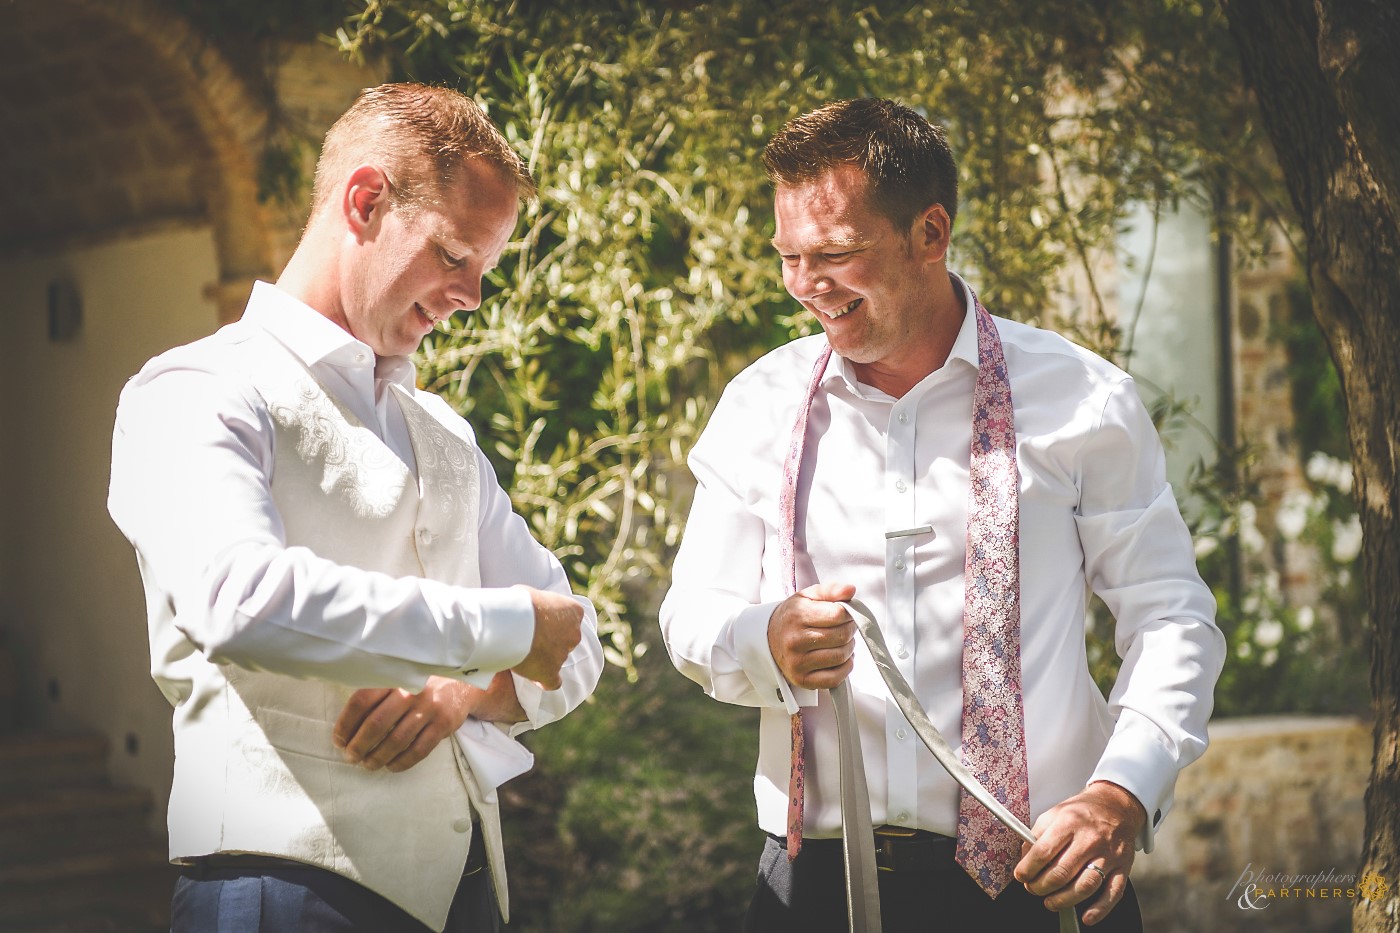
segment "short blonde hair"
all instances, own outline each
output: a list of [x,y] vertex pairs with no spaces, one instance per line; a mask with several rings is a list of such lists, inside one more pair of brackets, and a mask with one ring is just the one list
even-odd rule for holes
[[514,180],[519,197],[533,199],[536,188],[527,166],[476,102],[456,90],[411,83],[391,83],[363,89],[353,104],[327,132],[316,169],[312,195],[313,216],[334,196],[337,188],[359,165],[377,164],[389,179],[391,204],[411,210],[437,198],[465,162],[480,158]]

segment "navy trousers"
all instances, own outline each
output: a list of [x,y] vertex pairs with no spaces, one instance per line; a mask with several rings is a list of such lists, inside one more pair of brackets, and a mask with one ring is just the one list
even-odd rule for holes
[[[251,865],[245,868],[223,867],[187,871],[177,880],[172,903],[171,933],[427,933],[430,929],[385,898],[342,876],[318,868]],[[482,869],[463,877],[457,890],[444,933],[499,933],[501,922],[489,871]]]
[[[878,871],[882,926],[885,933],[961,933],[1058,933],[1058,916],[1045,908],[1042,901],[1014,880],[995,901],[989,898],[951,858],[946,864],[924,871]],[[796,860],[788,863],[785,841],[769,835],[761,857],[756,890],[744,923],[744,933],[848,933],[842,843],[840,839],[806,839]],[[1110,914],[1094,927],[1082,927],[1088,933],[1142,933],[1142,922],[1135,893],[1130,883],[1126,894]]]

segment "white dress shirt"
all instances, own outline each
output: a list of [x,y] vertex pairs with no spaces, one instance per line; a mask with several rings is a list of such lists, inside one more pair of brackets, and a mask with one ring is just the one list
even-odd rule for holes
[[[377,434],[413,473],[416,467],[401,407],[391,399],[391,384],[405,388],[443,427],[468,441],[478,454],[481,588],[463,588],[419,577],[398,578],[331,562],[303,547],[288,547],[270,488],[274,432],[265,404],[214,341],[199,341],[155,358],[123,390],[115,427],[109,511],[138,553],[151,604],[153,676],[172,704],[179,705],[191,695],[190,673],[184,662],[192,642],[212,661],[297,677],[334,681],[353,687],[390,686],[418,691],[433,674],[487,686],[493,674],[523,661],[533,640],[534,618],[529,594],[516,584],[570,594],[569,583],[557,559],[534,539],[512,506],[466,422],[438,397],[415,389],[413,363],[406,357],[384,358],[314,310],[271,285],[259,282],[234,333],[264,329],[305,364],[317,381]],[[528,720],[506,730],[469,718],[457,735],[485,793],[530,767],[531,755],[510,736],[555,720],[581,703],[597,684],[603,662],[591,602],[576,596],[586,613],[584,639],[565,664],[562,687],[550,692],[517,675],[513,683]],[[157,624],[159,604],[174,607],[174,628]]]
[[[1109,780],[1133,792],[1150,816],[1144,846],[1169,805],[1177,772],[1204,751],[1213,687],[1225,653],[1211,594],[1197,573],[1191,540],[1166,480],[1160,441],[1128,375],[1053,333],[997,318],[1010,375],[1019,457],[1022,669],[1032,819],[1095,780]],[[977,346],[974,316],[967,313],[947,361],[898,400],[858,381],[849,363],[832,355],[811,410],[797,503],[797,581],[799,589],[818,582],[851,584],[877,617],[893,656],[933,722],[955,748],[959,744],[968,482]],[[829,696],[789,686],[772,659],[767,639],[768,619],[785,594],[778,536],[783,463],[792,429],[824,336],[794,340],[757,361],[731,382],[689,458],[698,486],[660,619],[674,665],[718,700],[763,708],[755,789],[760,826],[776,836],[785,833],[791,714],[800,705],[807,708],[806,835],[839,837],[841,822],[835,727]],[[924,748],[896,706],[861,642],[851,674],[875,825],[886,823],[956,835],[959,788]],[[1084,644],[1087,590],[1099,593],[1114,614],[1122,671],[1107,703],[1090,677]],[[928,525],[932,533],[886,537]]]

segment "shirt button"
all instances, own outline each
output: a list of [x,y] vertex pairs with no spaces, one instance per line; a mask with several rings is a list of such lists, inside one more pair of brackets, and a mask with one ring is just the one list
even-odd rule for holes
[[907,731],[903,728],[898,728],[895,734],[897,739],[902,740],[907,739]]
[[903,424],[908,422],[908,416],[906,412],[902,412],[897,416],[899,422]]
[[904,643],[898,643],[895,648],[896,656],[901,659],[906,659],[908,656],[908,651]]
[[910,814],[906,811],[902,811],[896,815],[895,820],[897,824],[906,825],[910,822]]
[[895,487],[898,492],[902,493],[906,491],[907,487],[903,480],[896,480]]
[[362,351],[356,353],[354,357],[354,362],[361,364],[366,363],[368,358],[367,354]]
[[897,571],[903,571],[905,568],[905,561],[901,558],[894,561],[894,569]]

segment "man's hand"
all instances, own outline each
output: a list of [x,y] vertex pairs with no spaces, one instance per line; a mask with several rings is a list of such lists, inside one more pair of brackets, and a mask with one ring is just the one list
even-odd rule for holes
[[527,717],[524,709],[519,702],[512,673],[506,669],[495,674],[487,690],[481,691],[474,687],[470,688],[474,693],[474,704],[470,716],[486,722],[513,723],[524,721]]
[[361,689],[352,695],[333,727],[333,743],[342,750],[347,761],[360,764],[372,771],[385,768],[392,772],[404,771],[420,762],[445,738],[459,728],[473,709],[476,697],[485,693],[478,688],[442,677],[431,677],[418,695],[401,689]]
[[513,669],[521,676],[537,683],[546,690],[554,690],[562,685],[560,671],[569,654],[581,641],[581,627],[584,616],[583,607],[571,597],[526,587],[531,597],[535,619],[533,640],[528,655]]
[[1111,782],[1097,781],[1078,794],[1045,812],[1032,827],[1038,841],[1033,845],[1026,843],[1014,874],[1032,894],[1044,897],[1047,909],[1056,911],[1098,895],[1083,915],[1084,925],[1093,925],[1103,919],[1123,897],[1134,858],[1134,841],[1148,818],[1142,804],[1127,790]]
[[784,677],[793,685],[809,689],[827,689],[842,683],[852,670],[856,625],[844,608],[836,603],[854,597],[856,587],[846,584],[815,584],[784,600],[775,610],[769,621],[768,636],[770,651]]

